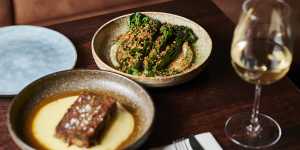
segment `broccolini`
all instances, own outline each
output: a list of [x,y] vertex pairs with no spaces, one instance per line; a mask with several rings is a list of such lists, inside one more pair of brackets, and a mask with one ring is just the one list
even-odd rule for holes
[[[119,70],[133,75],[148,76],[157,76],[172,75],[183,71],[191,65],[193,56],[193,52],[189,51],[189,53],[186,53],[192,56],[185,57],[190,59],[183,66],[185,67],[170,67],[172,62],[178,59],[179,54],[183,53],[182,47],[184,42],[192,50],[192,44],[197,40],[196,36],[190,28],[183,26],[174,25],[166,23],[162,23],[159,21],[143,14],[137,12],[131,15],[128,20],[129,31],[121,35],[115,40],[115,44],[112,48],[117,50],[111,50],[117,54],[113,55],[110,55],[116,57],[117,62],[114,66]],[[179,63],[172,63],[176,65],[182,65]],[[180,69],[173,69],[175,68],[182,68]]]

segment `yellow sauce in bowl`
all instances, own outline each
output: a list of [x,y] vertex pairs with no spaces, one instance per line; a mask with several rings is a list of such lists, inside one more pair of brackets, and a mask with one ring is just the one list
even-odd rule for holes
[[122,105],[118,104],[118,108],[111,123],[105,128],[100,139],[98,144],[89,148],[81,148],[74,145],[69,146],[68,144],[59,139],[55,137],[55,129],[57,125],[67,111],[69,107],[73,104],[78,96],[69,96],[60,98],[56,100],[50,102],[44,105],[37,110],[32,117],[29,130],[31,134],[29,138],[32,143],[36,143],[36,147],[44,149],[63,150],[78,150],[82,149],[97,150],[115,150],[130,137],[134,130],[135,126],[134,116],[126,109]]

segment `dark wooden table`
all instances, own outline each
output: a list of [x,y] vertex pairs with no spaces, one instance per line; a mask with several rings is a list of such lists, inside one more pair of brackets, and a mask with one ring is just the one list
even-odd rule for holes
[[[141,149],[146,149],[153,146],[158,146],[171,143],[174,140],[180,137],[208,131],[212,132],[221,145],[226,150],[242,149],[233,144],[226,138],[223,130],[226,119],[232,115],[244,111],[249,111],[253,101],[254,87],[241,80],[235,73],[230,64],[230,46],[234,25],[210,0],[185,0],[183,1],[176,1],[110,14],[51,26],[49,27],[64,34],[71,39],[77,48],[78,54],[78,60],[76,68],[82,68],[97,69],[91,55],[90,44],[91,38],[96,29],[108,20],[123,14],[135,11],[162,11],[181,15],[195,21],[204,27],[212,37],[213,41],[213,53],[209,63],[203,72],[190,82],[177,86],[168,88],[152,89],[147,89],[152,97],[156,106],[157,113],[153,131],[148,140]],[[290,150],[295,150],[300,149],[299,139],[300,139],[300,107],[300,92],[287,77],[275,84],[263,88],[263,97],[261,111],[270,115],[279,122],[283,130],[283,135],[279,143],[269,149]],[[7,109],[10,102],[11,98],[0,98],[0,149],[11,150],[18,149],[9,136],[5,124]]]

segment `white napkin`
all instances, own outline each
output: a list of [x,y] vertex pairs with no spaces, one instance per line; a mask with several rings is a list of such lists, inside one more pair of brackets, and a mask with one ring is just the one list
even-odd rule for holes
[[[216,140],[210,132],[205,132],[207,133],[203,133],[195,135],[195,137],[199,143],[204,149],[205,150],[223,150]],[[175,143],[169,145],[157,148],[153,148],[149,150],[176,150],[175,145]],[[188,148],[188,150],[193,150],[191,146],[190,145],[188,138],[186,138],[183,140],[179,142],[184,142]]]

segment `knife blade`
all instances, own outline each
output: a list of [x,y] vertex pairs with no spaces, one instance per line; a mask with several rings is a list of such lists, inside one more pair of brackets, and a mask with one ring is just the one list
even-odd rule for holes
[[193,136],[189,136],[188,140],[189,139],[190,146],[191,146],[193,150],[204,150],[204,149],[194,136],[192,135]]

